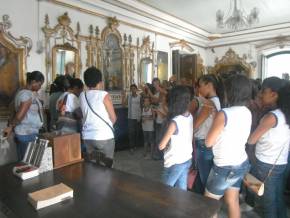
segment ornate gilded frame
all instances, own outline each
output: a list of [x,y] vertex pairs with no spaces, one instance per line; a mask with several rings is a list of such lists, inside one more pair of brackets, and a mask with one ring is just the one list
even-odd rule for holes
[[[49,25],[49,19],[47,14],[45,17],[45,25],[42,29],[45,36],[45,58],[47,82],[47,88],[57,74],[51,69],[55,69],[54,65],[56,61],[54,55],[56,49],[64,45],[71,45],[68,47],[74,47],[78,52],[78,56],[76,61],[77,77],[79,77],[82,65],[81,60],[81,50],[82,46],[81,43],[85,42],[86,56],[86,67],[95,66],[103,71],[104,67],[104,56],[103,47],[106,40],[109,35],[112,34],[117,37],[119,46],[122,54],[121,68],[122,72],[122,84],[123,90],[129,90],[130,84],[140,82],[140,60],[144,57],[150,57],[153,61],[153,67],[156,61],[155,58],[154,43],[151,44],[149,37],[145,37],[141,45],[139,45],[139,38],[137,38],[137,43],[135,46],[132,42],[132,36],[125,34],[122,36],[118,29],[119,23],[116,17],[107,17],[107,26],[100,32],[99,27],[97,26],[90,25],[88,29],[89,31],[89,35],[82,35],[80,32],[80,25],[78,22],[75,34],[70,26],[71,20],[66,12],[62,16],[58,17],[58,24],[51,28]],[[136,76],[135,74],[135,64],[137,62],[138,73]],[[63,43],[56,43],[56,39],[60,39]],[[135,82],[135,75],[138,80]]]
[[211,73],[215,73],[215,74],[219,73],[220,69],[233,66],[238,66],[242,67],[245,71],[248,77],[250,77],[253,75],[254,71],[254,69],[251,64],[247,63],[246,58],[247,57],[241,57],[237,54],[235,52],[232,48],[229,48],[229,49],[221,59],[216,58],[214,67],[208,67],[208,72]]
[[142,83],[141,78],[141,61],[144,59],[148,59],[152,60],[152,67],[153,77],[154,75],[154,68],[156,61],[155,53],[154,48],[154,42],[151,43],[150,40],[150,36],[148,36],[143,38],[141,46],[139,48],[139,37],[137,40],[137,55],[138,73],[138,81],[140,85]]
[[[73,29],[70,27],[71,21],[69,17],[67,12],[57,18],[58,24],[51,28],[49,25],[49,18],[46,13],[45,20],[45,25],[42,29],[44,33],[45,37],[45,56],[46,54],[45,61],[46,67],[47,87],[55,79],[56,75],[55,68],[53,64],[55,63],[55,59],[54,55],[56,49],[62,47],[63,48],[67,48],[68,50],[72,50],[76,52],[75,65],[76,73],[76,77],[80,78],[81,64],[81,43],[79,35],[79,23],[77,29],[77,33],[74,33]],[[62,42],[60,43],[56,41]]]
[[[19,87],[24,86],[25,84],[25,78],[24,74],[26,73],[26,60],[32,47],[32,41],[30,38],[21,36],[18,38],[15,37],[8,31],[12,26],[8,15],[3,15],[2,20],[2,22],[0,22],[0,41],[2,45],[13,53],[17,54],[18,64],[19,83]],[[7,107],[0,107],[0,119],[5,119],[9,116],[10,112],[10,105],[7,105]]]
[[188,43],[188,42],[183,39],[181,39],[181,40],[170,43],[169,44],[169,45],[171,49],[175,47],[180,47],[182,51],[183,49],[184,51],[184,49],[191,53],[193,53],[195,51],[194,48],[191,47]]
[[[124,49],[122,45],[122,38],[121,34],[118,30],[119,22],[116,18],[117,17],[109,17],[107,21],[108,23],[106,27],[102,30],[101,35],[101,48],[102,50],[108,36],[112,34],[116,36],[118,40],[119,46],[120,50],[121,48],[122,58],[122,67],[121,65],[122,71],[122,88],[124,89],[128,87],[128,77],[125,66],[125,56]],[[102,69],[104,69],[104,64],[103,60],[104,60],[103,52],[100,52],[101,64],[100,62],[101,68]]]
[[[79,59],[77,53],[78,55],[78,49],[77,49],[69,44],[70,43],[65,43],[67,44],[60,45],[56,44],[52,49],[52,69],[55,69],[56,67],[56,54],[57,50],[62,49],[67,51],[71,51],[75,53],[76,54],[74,58],[74,63],[76,67],[76,69],[78,69],[79,63]],[[52,70],[52,76],[54,79],[57,75],[58,74],[54,71],[56,70]],[[79,77],[79,74],[75,75],[78,77]]]
[[122,39],[122,36],[118,29],[119,23],[116,17],[108,17],[107,22],[107,26],[102,30],[101,35],[98,25],[94,28],[91,24],[89,28],[89,33],[90,33],[89,37],[79,36],[86,41],[86,46],[87,56],[86,65],[87,67],[91,66],[95,66],[100,69],[104,69],[104,60],[103,47],[106,41],[107,37],[111,34],[117,37],[118,41],[122,54],[122,86],[124,90],[129,89],[130,85],[134,82],[134,78],[135,64],[134,65],[136,47],[132,43],[132,36],[130,35],[124,34]]

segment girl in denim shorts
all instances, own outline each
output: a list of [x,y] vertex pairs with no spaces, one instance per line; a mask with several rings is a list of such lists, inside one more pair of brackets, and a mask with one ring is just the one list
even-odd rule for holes
[[246,106],[251,97],[251,87],[249,79],[242,75],[231,75],[224,83],[225,87],[225,101],[228,107],[222,109],[216,116],[212,126],[206,138],[205,142],[207,147],[212,147],[214,157],[213,161],[214,163],[207,180],[205,196],[216,199],[222,198],[223,196],[228,209],[228,217],[240,217],[239,198],[239,191],[243,178],[249,167],[247,156],[245,149],[245,145],[249,136],[251,127],[252,119],[251,113]]

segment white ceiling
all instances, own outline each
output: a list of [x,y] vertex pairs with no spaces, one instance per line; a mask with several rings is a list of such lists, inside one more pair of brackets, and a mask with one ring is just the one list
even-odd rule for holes
[[[225,15],[229,13],[228,12],[230,7],[230,0],[138,0],[138,1],[162,11],[166,13],[174,16],[209,32],[212,33],[224,33],[231,32],[231,30],[225,29],[218,29],[216,26],[216,22],[215,18],[217,9],[220,9],[224,11]],[[243,8],[245,12],[249,13],[253,7],[258,7],[260,12],[259,17],[260,22],[252,27],[253,28],[261,27],[278,24],[290,22],[290,0],[240,0]]]

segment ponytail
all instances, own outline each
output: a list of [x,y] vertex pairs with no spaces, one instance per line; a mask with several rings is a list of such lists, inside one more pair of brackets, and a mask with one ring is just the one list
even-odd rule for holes
[[27,84],[31,84],[32,81],[42,82],[44,81],[44,77],[43,74],[39,71],[34,71],[30,72],[27,72],[26,75],[26,82]]

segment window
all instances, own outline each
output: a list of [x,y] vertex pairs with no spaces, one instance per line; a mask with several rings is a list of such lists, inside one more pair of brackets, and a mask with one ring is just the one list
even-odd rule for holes
[[282,52],[277,52],[266,56],[265,59],[265,71],[264,78],[270,77],[272,76],[276,76],[280,78],[285,78],[289,77],[290,71],[290,51],[280,51]]

